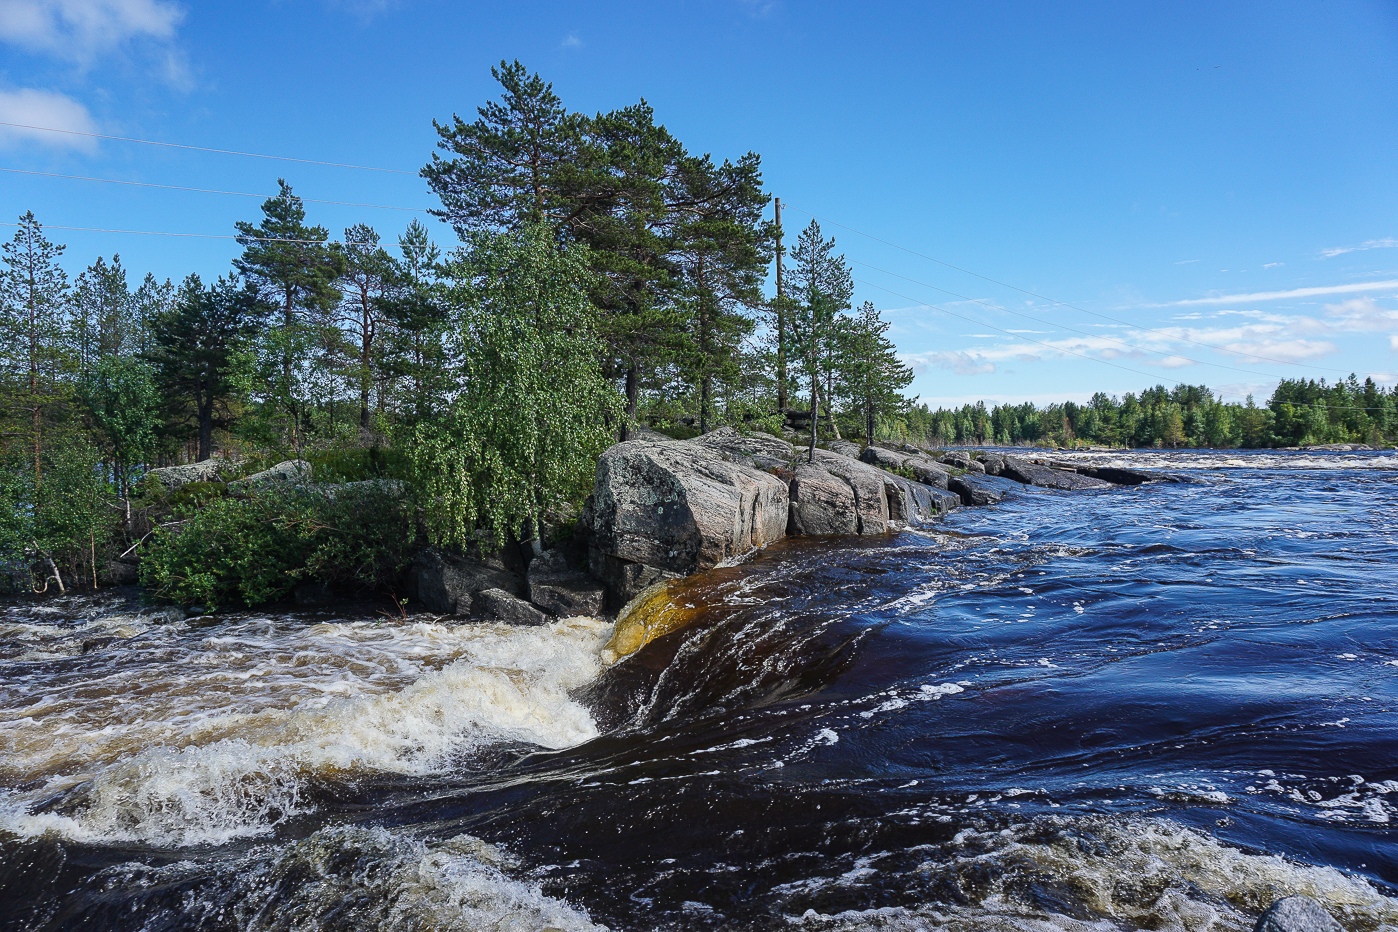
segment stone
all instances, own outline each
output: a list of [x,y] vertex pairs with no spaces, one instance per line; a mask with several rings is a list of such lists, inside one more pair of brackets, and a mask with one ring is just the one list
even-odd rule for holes
[[1171,482],[1179,482],[1178,478],[1169,474],[1157,471],[1105,466],[1100,467],[1082,464],[1055,462],[1051,464],[1054,468],[1071,469],[1079,474],[1102,480],[1117,485],[1134,486],[1156,481]]
[[547,551],[530,563],[527,576],[529,599],[534,605],[555,616],[564,617],[586,616],[593,617],[601,615],[604,609],[605,593],[603,586],[593,577],[570,566],[560,551]]
[[790,486],[790,511],[787,531],[788,535],[824,536],[857,534],[859,529],[854,489],[843,479],[818,466],[802,462],[796,467]]
[[139,569],[138,564],[121,560],[112,560],[107,562],[102,573],[102,578],[107,585],[115,585],[119,586],[134,585],[139,582]]
[[476,593],[472,602],[472,617],[482,620],[503,622],[514,625],[533,626],[543,625],[550,621],[550,617],[538,608],[513,594],[501,589],[485,589]]
[[646,427],[637,425],[628,427],[626,433],[626,440],[646,440],[656,442],[667,442],[673,440],[674,438]]
[[1003,498],[1003,493],[967,476],[951,477],[949,481],[949,490],[958,495],[962,504],[966,506],[982,506],[999,503]]
[[144,475],[144,479],[159,486],[168,492],[194,482],[204,482],[219,481],[223,479],[230,466],[220,458],[212,458],[201,462],[164,467],[148,470]]
[[842,479],[850,486],[854,493],[857,533],[865,536],[884,534],[889,530],[889,510],[885,485],[886,472],[859,461],[818,449],[813,464]]
[[869,446],[864,449],[859,458],[863,462],[891,472],[902,468],[904,464],[909,458],[909,454],[893,451],[879,446]]
[[981,452],[978,457],[987,475],[996,476],[1001,475],[1005,464],[1005,457],[1000,454]]
[[796,457],[796,450],[790,443],[772,435],[760,432],[741,434],[729,427],[724,427],[709,432],[696,438],[692,442],[720,452],[745,465],[764,470],[785,467]]
[[947,489],[948,470],[924,454],[909,454],[875,446],[865,447],[860,457],[861,461],[890,472],[911,473],[915,481],[941,489]]
[[474,594],[487,589],[498,589],[514,594],[524,593],[524,585],[520,577],[501,566],[493,566],[458,555],[444,553],[434,548],[427,548],[417,555],[410,570],[410,585],[419,601],[430,611],[440,614],[465,615],[471,613]]
[[[786,481],[749,463],[753,458],[790,449],[779,437],[743,437],[733,432],[701,441],[626,441],[609,448],[599,459],[588,520],[592,573],[607,584],[613,598],[623,603],[665,574],[682,576],[746,554],[782,538],[787,532],[789,498]],[[635,564],[647,569],[632,570],[624,564]]]
[[1262,914],[1254,928],[1254,932],[1343,932],[1343,928],[1315,899],[1302,895],[1294,895],[1277,900]]
[[910,526],[920,526],[930,521],[934,516],[941,515],[961,506],[961,498],[955,494],[892,474],[887,474],[884,480],[890,521]]
[[968,469],[972,459],[968,453],[961,451],[945,451],[937,458],[938,462],[964,470]]
[[1023,458],[1012,456],[1006,456],[1000,474],[1019,482],[1040,487],[1064,490],[1076,490],[1102,488],[1110,488],[1112,484],[1103,480],[1076,473],[1035,464]]
[[828,443],[825,447],[831,452],[853,459],[859,459],[863,450],[859,444],[846,440],[835,440]]
[[262,486],[281,482],[309,483],[313,477],[311,464],[302,460],[287,460],[230,484],[230,486],[241,488],[252,486]]

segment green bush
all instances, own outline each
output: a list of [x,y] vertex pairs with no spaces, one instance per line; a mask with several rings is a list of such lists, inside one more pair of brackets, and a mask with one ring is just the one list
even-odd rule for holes
[[313,580],[368,589],[389,589],[411,559],[416,533],[414,508],[396,483],[366,483],[361,485],[321,487],[280,486],[254,490],[244,498],[216,498],[188,511],[181,525],[158,529],[145,549],[141,567],[141,580],[155,596],[182,604],[201,604],[211,611],[230,605],[252,606],[285,598],[299,582]]
[[350,482],[374,479],[390,479],[407,480],[411,473],[410,464],[405,454],[398,450],[379,447],[352,447],[306,452],[305,459],[311,464],[315,480],[323,482]]

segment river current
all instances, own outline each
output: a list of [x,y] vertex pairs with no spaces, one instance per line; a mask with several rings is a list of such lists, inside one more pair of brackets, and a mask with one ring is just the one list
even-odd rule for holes
[[1021,489],[1001,506],[957,511],[930,529],[865,540],[789,541],[679,587],[698,620],[613,666],[602,660],[609,625],[577,618],[537,628],[445,623],[428,616],[255,613],[178,620],[107,596],[0,605],[0,929],[447,930],[1245,930],[1275,897],[1301,892],[1319,899],[1351,930],[1398,929],[1398,458],[1391,454],[1081,453],[1094,461],[1168,469],[1189,481],[1076,493]]

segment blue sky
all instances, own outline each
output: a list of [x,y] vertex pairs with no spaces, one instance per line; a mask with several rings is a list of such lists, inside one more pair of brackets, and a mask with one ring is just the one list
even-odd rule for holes
[[[230,236],[235,219],[256,218],[259,199],[57,178],[59,174],[267,195],[282,175],[307,199],[423,209],[433,202],[416,174],[435,144],[431,121],[468,113],[495,92],[489,66],[516,57],[548,78],[571,109],[606,110],[645,97],[689,148],[723,157],[759,151],[769,189],[784,200],[790,234],[817,215],[852,262],[859,290],[893,319],[896,342],[918,373],[912,390],[931,402],[1080,398],[1184,381],[1264,397],[1279,376],[1398,378],[1398,4],[1388,3],[838,3],[750,0],[656,3],[454,3],[443,0],[200,0],[0,0],[0,121],[399,170],[371,171],[191,151],[0,126],[0,167],[51,175],[0,173],[0,213],[6,221],[31,208],[67,249],[70,270],[117,251],[135,275],[221,274],[238,249],[230,239],[56,230],[59,226]],[[417,212],[309,202],[311,218],[336,232],[363,220],[391,239]]]

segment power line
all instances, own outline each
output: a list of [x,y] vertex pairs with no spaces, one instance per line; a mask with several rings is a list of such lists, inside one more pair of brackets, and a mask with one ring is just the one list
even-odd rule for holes
[[350,169],[417,176],[419,172],[397,169],[256,153],[143,139],[1,121],[0,126],[76,136],[211,153]]
[[[118,234],[153,236],[164,236],[182,238],[228,239],[242,241],[248,240],[260,242],[325,245],[330,242],[338,241],[273,237],[245,236],[241,234],[214,234],[132,230],[97,228],[43,224],[41,229]],[[382,244],[363,242],[344,242],[340,245],[375,247]],[[11,227],[20,227],[19,223],[3,222],[0,226]]]
[[[1217,351],[1221,347],[1183,337],[1173,337],[1160,331],[1118,318],[1055,299],[955,265],[837,222],[821,218],[799,207],[794,208],[820,222],[829,224],[945,267],[1050,303],[1050,306],[1061,306],[1148,332],[1179,342],[1189,343]],[[1309,365],[1225,349],[1224,351],[1282,365]],[[1343,370],[1326,367],[1309,366],[1307,367],[1339,372]]]
[[[117,179],[92,177],[34,170],[0,167],[0,172],[73,180],[197,193],[234,196],[265,199],[275,197],[274,195],[229,191]],[[427,209],[419,208],[328,200],[302,197],[302,202],[361,208],[380,209],[429,213]]]

